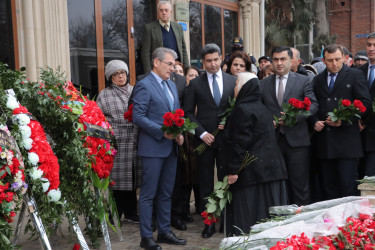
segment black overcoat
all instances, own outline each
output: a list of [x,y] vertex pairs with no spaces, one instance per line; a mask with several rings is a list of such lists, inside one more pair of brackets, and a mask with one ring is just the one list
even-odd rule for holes
[[[254,184],[287,179],[287,173],[285,165],[277,143],[273,125],[273,118],[269,110],[261,101],[259,82],[258,78],[253,78],[246,83],[241,89],[237,97],[236,103],[233,109],[232,114],[225,128],[225,145],[226,151],[225,170],[226,174],[239,174],[238,181],[230,186],[232,190],[240,189]],[[240,168],[247,151],[250,156],[255,156],[256,160],[239,172]]]
[[[331,112],[338,107],[338,103],[340,99],[347,99],[352,102],[356,99],[360,100],[366,108],[366,112],[361,116],[365,118],[371,110],[370,96],[363,73],[357,69],[350,68],[344,65],[342,69],[338,72],[332,92],[329,92],[327,79],[328,77],[328,73],[327,69],[314,78],[313,83],[313,90],[319,104],[319,108],[318,113],[311,117],[314,125],[316,121],[325,121],[328,115],[328,112]],[[358,118],[353,118],[353,122],[350,126],[346,121],[338,127],[325,126],[321,132],[315,132],[314,136],[316,136],[315,145],[316,156],[320,159],[356,158],[363,157],[363,151],[358,123]]]

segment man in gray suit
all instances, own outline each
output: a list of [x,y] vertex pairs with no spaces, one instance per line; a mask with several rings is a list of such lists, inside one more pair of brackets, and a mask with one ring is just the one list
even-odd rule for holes
[[184,64],[185,69],[190,65],[183,33],[181,25],[175,22],[169,21],[172,13],[172,7],[170,1],[159,1],[157,9],[158,20],[148,24],[145,26],[142,38],[142,45],[141,54],[142,62],[144,73],[147,73],[151,71],[151,55],[154,50],[159,47],[165,47],[174,50],[178,56],[177,60]]
[[[272,52],[272,63],[275,74],[261,80],[262,98],[264,103],[275,117],[281,117],[282,108],[281,107],[282,103],[288,102],[290,98],[294,98],[302,100],[307,96],[311,101],[310,112],[313,116],[319,108],[308,77],[291,71],[291,61],[293,57],[293,53],[289,47],[284,46],[275,48]],[[294,203],[298,205],[304,205],[310,203],[309,176],[309,151],[310,141],[306,117],[301,116],[297,118],[297,124],[293,127],[284,126],[280,118],[279,120],[280,124],[276,129],[276,134],[278,141],[279,147],[282,153],[285,163],[287,167],[290,191],[290,203]]]

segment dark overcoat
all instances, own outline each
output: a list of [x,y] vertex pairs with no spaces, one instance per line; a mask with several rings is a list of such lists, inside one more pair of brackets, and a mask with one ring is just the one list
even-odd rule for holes
[[[367,109],[366,113],[361,116],[366,117],[371,110],[370,96],[363,73],[357,69],[350,68],[344,65],[337,75],[332,92],[329,91],[327,79],[328,77],[328,73],[327,69],[314,78],[313,83],[313,90],[318,101],[319,105],[319,110],[311,119],[314,125],[318,121],[325,121],[328,115],[328,112],[332,112],[338,105],[340,99],[347,99],[352,102],[356,99],[360,100]],[[363,156],[363,151],[358,123],[358,118],[353,118],[352,126],[345,121],[341,126],[337,127],[325,126],[322,131],[314,133],[315,139],[315,148],[316,156],[320,159],[359,158]]]
[[[369,115],[368,119],[365,120],[365,123],[366,127],[362,134],[363,144],[364,146],[364,150],[368,152],[375,151],[375,116],[374,109],[370,115]],[[369,89],[369,92],[372,103],[375,99],[375,79],[374,81]],[[368,70],[369,64],[367,63],[358,68],[364,72],[365,79],[367,79],[368,75]]]
[[[225,127],[225,149],[226,154],[225,167],[226,174],[238,174],[239,177],[236,183],[231,185],[231,189],[235,190],[247,187],[256,184],[287,179],[287,171],[280,151],[277,143],[273,125],[273,118],[269,110],[261,101],[261,96],[258,79],[254,78],[249,81],[242,87],[237,99],[230,118]],[[255,156],[256,160],[239,172],[242,163],[245,157],[247,151],[250,156]]]

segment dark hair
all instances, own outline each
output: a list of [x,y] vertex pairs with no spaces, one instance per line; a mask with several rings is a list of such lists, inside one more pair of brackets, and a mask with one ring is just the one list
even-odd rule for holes
[[258,76],[259,80],[264,79],[266,76],[267,78],[268,73],[272,72],[273,74],[274,72],[273,67],[272,65],[268,65],[263,69],[261,69]]
[[326,52],[332,54],[330,53],[335,53],[338,49],[343,55],[344,53],[344,51],[342,46],[340,45],[335,44],[331,44],[327,46],[326,46],[323,51],[323,58],[325,58],[325,54]]
[[293,57],[293,53],[291,49],[289,48],[291,47],[285,46],[278,46],[280,47],[276,47],[272,50],[271,54],[273,58],[273,54],[276,53],[280,53],[284,51],[288,51],[287,52],[291,60]]
[[201,58],[204,59],[205,57],[205,55],[210,54],[216,53],[217,52],[221,57],[221,51],[218,45],[217,45],[213,43],[209,43],[211,44],[206,44],[202,49],[201,54]]
[[367,40],[371,38],[375,38],[375,32],[370,33],[367,37]]
[[239,58],[243,60],[245,63],[245,67],[246,71],[250,72],[251,70],[251,61],[250,57],[246,52],[240,51],[234,51],[230,56],[227,61],[227,68],[226,73],[231,74],[230,69],[233,62],[235,58]]
[[193,69],[197,71],[199,76],[200,74],[200,72],[197,67],[194,66],[190,66],[186,68],[184,73],[185,73],[186,76],[188,72],[190,69]]

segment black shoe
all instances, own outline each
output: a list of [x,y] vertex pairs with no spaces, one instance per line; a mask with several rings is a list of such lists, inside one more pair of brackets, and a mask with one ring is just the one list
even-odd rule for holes
[[183,213],[181,216],[182,219],[187,222],[191,222],[190,223],[194,221],[194,220],[191,214],[189,213]]
[[205,227],[203,231],[202,232],[202,238],[210,238],[215,232],[215,223],[214,223],[210,225],[205,225]]
[[172,226],[178,230],[183,230],[181,231],[187,230],[187,227],[184,221],[178,216],[172,216],[171,219],[171,226]]
[[139,217],[138,215],[135,215],[131,216],[125,216],[125,221],[128,222],[136,224],[139,224]]
[[143,237],[141,238],[140,247],[145,249],[148,250],[162,250],[162,249],[155,241],[153,237],[147,238],[148,237]]
[[175,234],[172,231],[166,234],[158,234],[157,241],[159,243],[165,243],[175,245],[186,245],[186,240],[177,238]]

